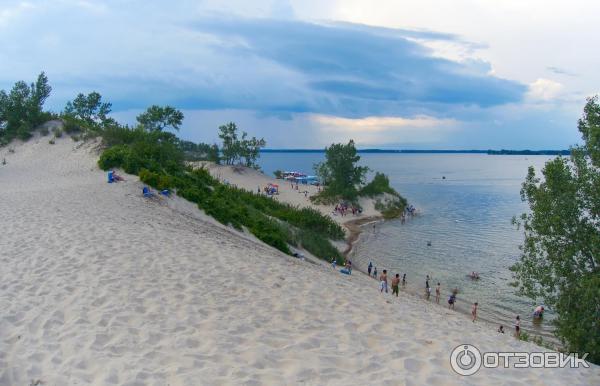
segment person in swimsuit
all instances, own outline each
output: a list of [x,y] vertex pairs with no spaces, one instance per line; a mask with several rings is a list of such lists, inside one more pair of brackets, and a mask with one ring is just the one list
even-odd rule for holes
[[520,317],[521,316],[517,315],[515,321],[515,334],[516,338],[520,339]]
[[478,302],[475,302],[472,307],[472,320],[474,323],[477,318],[477,314]]
[[406,274],[407,273],[403,274],[402,282],[402,286],[405,287],[406,285]]
[[438,281],[436,288],[436,292],[435,299],[436,303],[438,303],[439,304],[441,289],[440,283]]
[[400,279],[399,274],[396,274],[391,283],[392,285],[392,294],[395,294],[398,298],[399,294],[399,287]]
[[371,261],[370,263],[369,261],[368,270],[368,275],[371,276],[373,266]]
[[384,289],[387,294],[388,292],[387,271],[384,269],[381,276],[380,277],[380,292],[383,293]]

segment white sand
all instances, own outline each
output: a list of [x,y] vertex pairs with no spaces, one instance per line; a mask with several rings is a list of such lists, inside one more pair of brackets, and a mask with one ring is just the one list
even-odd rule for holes
[[478,384],[501,385],[600,385],[600,367],[585,369],[483,369],[471,377],[459,377],[449,367],[450,350],[462,343],[472,343],[484,351],[501,350],[538,351],[539,347],[497,334],[492,326],[471,322],[467,317],[406,295],[398,299],[379,294],[376,282],[360,274],[345,277],[326,265],[299,261],[206,219],[194,206],[178,199],[151,201],[141,197],[141,184],[131,175],[125,183],[107,184],[87,146],[74,150],[75,143],[65,137],[51,147],[46,138],[15,147],[14,155],[0,148],[0,160],[5,156],[8,164],[0,168],[0,385],[28,385],[39,380],[45,385],[215,385],[224,384],[325,385],[415,385]]
[[[316,205],[311,203],[309,197],[317,194],[317,187],[312,185],[299,185],[297,191],[290,182],[273,178],[253,169],[237,166],[218,165],[208,162],[200,162],[196,164],[204,167],[210,172],[212,176],[217,178],[221,181],[226,182],[249,191],[256,192],[259,187],[264,188],[269,183],[279,185],[279,194],[273,196],[273,199],[300,207],[311,207],[321,212],[326,215],[330,215],[334,220],[341,224],[361,218],[380,216],[381,214],[374,207],[374,200],[366,198],[361,198],[359,202],[363,210],[361,214],[354,216],[350,213],[345,216],[338,215],[332,213],[334,209],[335,205]],[[304,191],[308,192],[305,196]]]

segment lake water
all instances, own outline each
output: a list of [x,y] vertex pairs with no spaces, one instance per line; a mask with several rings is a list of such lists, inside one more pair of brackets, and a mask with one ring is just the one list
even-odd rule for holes
[[[373,262],[380,272],[385,268],[391,273],[407,273],[407,290],[420,294],[424,293],[426,274],[433,278],[430,282],[432,289],[440,281],[442,288],[441,305],[447,306],[447,298],[452,288],[459,288],[457,307],[467,313],[475,300],[479,303],[479,316],[483,319],[502,324],[511,332],[515,316],[520,314],[524,330],[535,330],[537,334],[548,336],[551,330],[548,322],[553,316],[548,311],[543,324],[533,324],[531,316],[535,304],[528,299],[517,297],[509,284],[512,280],[509,268],[518,259],[522,233],[511,224],[512,217],[526,211],[528,207],[520,200],[520,189],[530,165],[539,172],[550,156],[494,156],[482,154],[361,154],[361,164],[388,175],[392,186],[419,210],[420,214],[403,224],[397,220],[386,222],[366,231],[354,250],[356,254]],[[277,169],[302,171],[312,173],[313,164],[324,159],[323,153],[262,153],[260,160],[261,168],[270,175]],[[481,279],[474,281],[465,276],[472,271],[479,272]]]

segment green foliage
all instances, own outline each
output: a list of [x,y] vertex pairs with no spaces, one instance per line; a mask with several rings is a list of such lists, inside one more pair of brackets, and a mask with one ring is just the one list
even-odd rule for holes
[[557,313],[555,333],[571,352],[590,352],[589,361],[600,363],[600,198],[600,108],[596,98],[590,98],[584,110],[584,116],[579,122],[579,129],[585,142],[583,146],[571,149],[570,159],[559,157],[547,162],[542,171],[543,179],[537,177],[531,166],[521,191],[522,200],[529,204],[530,212],[513,221],[524,230],[525,238],[520,259],[512,268],[520,294],[535,299],[541,299]]
[[59,138],[62,137],[62,129],[58,127],[56,127],[52,129],[52,133],[53,132],[55,138]]
[[154,171],[169,172],[176,171],[182,168],[183,152],[179,149],[177,137],[170,133],[159,131],[153,131],[149,132],[139,128],[132,129],[111,124],[102,132],[104,144],[113,146],[105,151],[100,158],[99,165],[104,170],[121,166],[127,173],[136,174],[143,168]]
[[241,140],[238,136],[238,129],[235,123],[231,122],[219,127],[219,137],[222,141],[222,158],[228,166],[238,162],[248,167],[257,167],[256,161],[260,155],[260,149],[266,145],[266,141],[262,138],[258,139],[254,137],[248,138],[247,133],[242,131]]
[[167,128],[170,127],[178,131],[182,123],[184,116],[182,112],[170,106],[160,107],[162,106],[152,105],[143,113],[136,117],[139,124],[147,131],[162,131]]
[[358,193],[358,188],[363,182],[368,168],[356,165],[360,158],[356,150],[353,139],[347,144],[333,144],[325,150],[326,161],[320,163],[315,165],[315,170],[325,187],[320,195],[322,199],[326,198],[333,199],[336,197],[352,201],[356,200]]
[[219,147],[215,144],[211,145],[204,143],[199,143],[197,144],[190,141],[179,141],[179,145],[180,149],[184,152],[184,159],[187,161],[209,161],[217,163],[220,163]]
[[275,178],[280,179],[284,178],[283,177],[283,171],[279,170],[275,170],[273,174],[274,174]]
[[326,239],[325,239],[316,232],[309,229],[305,229],[300,231],[297,237],[298,239],[298,244],[315,256],[319,257],[325,260],[330,261],[332,257],[335,257],[338,263],[343,265],[345,262],[343,255]]
[[7,144],[14,138],[25,140],[29,139],[32,135],[32,131],[47,120],[52,115],[43,111],[43,106],[51,91],[47,76],[42,72],[38,77],[35,83],[28,84],[22,81],[16,83],[9,93],[0,89],[0,146]]
[[390,186],[389,179],[386,175],[377,171],[372,181],[362,187],[359,194],[362,196],[372,197],[386,193],[390,194],[394,196],[399,197],[400,196],[397,191]]
[[112,119],[108,118],[108,115],[111,111],[112,104],[107,102],[102,102],[102,96],[95,91],[88,94],[87,96],[81,93],[72,101],[67,102],[66,106],[63,113],[63,118],[72,122],[89,130],[99,130],[109,123],[114,122]]
[[400,196],[397,197],[393,196],[391,198],[377,199],[375,203],[375,209],[381,213],[385,219],[391,219],[400,217],[404,211],[407,205],[406,199]]

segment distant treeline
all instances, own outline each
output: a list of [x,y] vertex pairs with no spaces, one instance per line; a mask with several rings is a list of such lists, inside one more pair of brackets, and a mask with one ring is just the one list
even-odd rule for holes
[[[357,149],[357,153],[368,153],[391,154],[403,153],[408,154],[477,154],[500,155],[569,155],[571,151],[567,150],[508,150],[504,149],[500,150],[424,150],[402,149]],[[261,149],[261,153],[324,153],[326,149]]]

